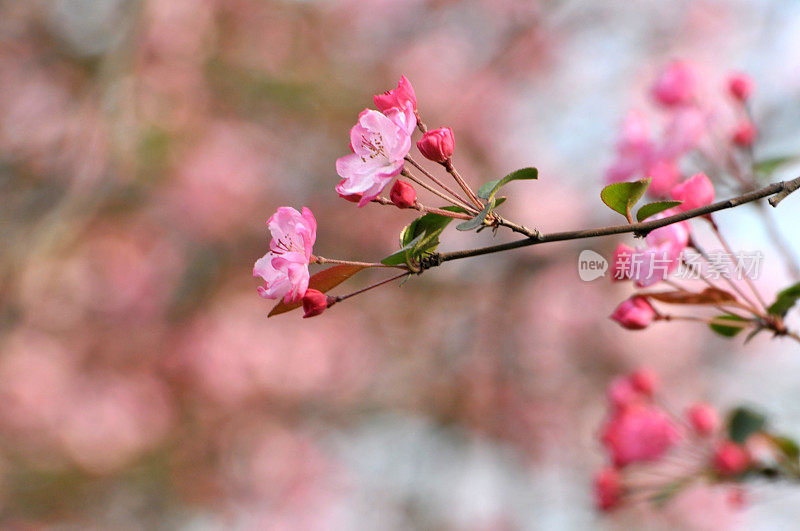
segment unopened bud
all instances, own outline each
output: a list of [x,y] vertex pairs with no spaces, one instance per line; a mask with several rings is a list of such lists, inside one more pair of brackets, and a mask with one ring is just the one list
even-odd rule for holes
[[307,289],[305,294],[302,300],[302,304],[304,312],[303,318],[307,318],[319,315],[329,306],[328,301],[328,297],[323,293],[315,289]]
[[397,180],[391,189],[390,194],[390,199],[394,205],[395,205],[399,208],[410,208],[416,203],[416,192],[412,185],[400,180]]
[[424,157],[435,162],[443,162],[451,157],[454,152],[454,138],[452,129],[448,127],[445,127],[427,131],[417,143],[417,147]]

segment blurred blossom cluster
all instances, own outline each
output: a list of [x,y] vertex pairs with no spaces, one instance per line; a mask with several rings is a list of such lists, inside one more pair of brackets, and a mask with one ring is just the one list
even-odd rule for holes
[[[563,230],[607,221],[595,207],[606,161],[611,181],[656,169],[669,181],[704,115],[695,108],[670,108],[656,137],[643,110],[628,116],[615,149],[613,130],[637,93],[653,90],[665,101],[681,100],[681,72],[644,91],[644,81],[673,56],[696,57],[701,69],[718,61],[763,64],[756,72],[765,130],[742,131],[736,117],[712,111],[725,135],[742,146],[781,131],[788,115],[775,111],[800,93],[796,40],[800,11],[777,2],[643,2],[629,11],[588,1],[542,2],[504,1],[56,0],[0,3],[0,528],[472,529],[586,528],[596,524],[590,476],[603,459],[594,430],[604,415],[603,390],[612,375],[646,362],[659,370],[674,393],[731,393],[704,376],[713,367],[750,374],[735,362],[732,348],[690,326],[655,327],[633,337],[606,320],[624,291],[619,284],[578,282],[574,264],[581,246],[568,244],[467,261],[394,289],[374,291],[317,319],[270,318],[248,270],[270,239],[265,222],[280,204],[309,205],[319,223],[314,252],[369,260],[392,253],[406,218],[401,210],[367,205],[357,213],[337,197],[335,159],[348,150],[346,135],[363,103],[407,72],[428,121],[449,126],[429,149],[447,152],[455,130],[459,171],[483,181],[535,160],[542,177],[533,191],[520,189],[505,211],[541,230]],[[767,50],[751,44],[754,18],[764,23],[783,13]],[[681,496],[682,509],[668,518],[702,514],[708,506],[702,493]],[[447,245],[461,247],[467,236],[455,233]],[[377,278],[367,271],[356,288]],[[730,95],[751,90],[740,82]]]

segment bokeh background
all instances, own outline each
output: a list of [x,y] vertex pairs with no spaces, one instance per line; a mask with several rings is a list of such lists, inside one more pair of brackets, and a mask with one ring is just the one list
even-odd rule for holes
[[[632,334],[606,318],[631,289],[602,280],[582,283],[577,276],[577,254],[587,247],[606,255],[624,238],[556,244],[448,264],[402,286],[371,291],[308,321],[295,312],[266,320],[271,305],[257,296],[251,266],[267,247],[266,219],[279,205],[310,206],[319,221],[319,255],[373,261],[391,253],[410,212],[372,205],[360,209],[336,197],[334,160],[348,151],[348,131],[373,94],[393,87],[401,73],[412,79],[425,122],[455,129],[457,166],[474,185],[530,164],[540,168],[540,181],[511,184],[505,216],[546,231],[601,225],[615,219],[597,200],[620,121],[630,107],[647,107],[647,90],[655,72],[673,57],[692,61],[719,94],[726,71],[750,71],[759,86],[753,106],[762,132],[758,155],[800,151],[800,3],[789,1],[638,1],[386,0],[368,1],[190,0],[7,0],[0,2],[0,522],[4,528],[113,529],[448,529],[727,528],[773,529],[797,523],[798,489],[759,485],[750,491],[748,509],[734,513],[715,490],[680,497],[661,514],[639,509],[601,517],[592,509],[591,472],[604,461],[596,435],[604,414],[603,389],[613,375],[645,364],[658,370],[676,410],[699,398],[727,407],[744,401],[768,411],[782,430],[800,436],[800,358],[796,347],[760,336],[744,349],[697,326],[665,325]],[[748,208],[718,216],[737,247],[766,252],[761,284],[769,294],[789,283],[782,266]],[[782,203],[777,220],[797,252],[798,201]],[[443,250],[488,243],[492,234],[466,234],[447,231]],[[381,276],[364,273],[338,290],[361,287]]]

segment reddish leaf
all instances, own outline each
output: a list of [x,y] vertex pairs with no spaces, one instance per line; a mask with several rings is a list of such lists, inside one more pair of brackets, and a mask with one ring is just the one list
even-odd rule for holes
[[[345,265],[336,265],[319,272],[311,276],[309,280],[309,287],[324,293],[330,290],[365,268],[365,266]],[[293,302],[288,304],[281,301],[269,312],[268,317],[281,314],[296,309],[302,305],[302,301]]]
[[736,297],[732,294],[724,290],[716,288],[709,287],[700,292],[691,292],[683,290],[678,290],[662,292],[641,292],[636,294],[638,295],[669,304],[676,304],[699,305],[708,304],[717,305],[732,302],[736,302]]

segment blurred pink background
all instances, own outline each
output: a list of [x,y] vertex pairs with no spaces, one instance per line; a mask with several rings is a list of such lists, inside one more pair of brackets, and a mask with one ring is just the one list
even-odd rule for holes
[[[760,336],[744,349],[697,326],[663,325],[639,332],[624,331],[606,318],[631,289],[602,280],[582,283],[577,276],[577,255],[587,247],[607,256],[621,238],[555,244],[447,264],[403,285],[375,290],[306,321],[296,312],[266,320],[271,304],[257,297],[252,265],[268,248],[265,221],[278,206],[311,207],[320,225],[315,252],[328,257],[375,261],[393,252],[410,212],[371,205],[361,209],[336,197],[334,160],[347,152],[348,131],[373,94],[392,88],[402,73],[412,79],[425,123],[455,129],[457,167],[475,186],[528,164],[539,167],[539,181],[511,184],[505,215],[546,232],[616,222],[598,198],[620,120],[631,107],[645,107],[650,79],[665,62],[680,56],[699,66],[713,91],[728,70],[748,70],[758,84],[754,110],[763,134],[758,153],[797,152],[800,130],[800,4],[788,1],[491,1],[53,0],[0,3],[0,524],[5,528],[324,529],[447,529],[728,528],[734,521],[751,530],[795,525],[799,495],[791,489],[758,485],[745,512],[732,514],[712,491],[678,500],[663,513],[628,511],[608,517],[595,514],[590,493],[591,472],[603,459],[597,438],[605,386],[613,375],[645,364],[659,371],[676,409],[701,398],[723,407],[750,401],[774,415],[783,430],[800,436],[800,356],[788,346]],[[770,292],[787,284],[779,258],[765,243],[752,211],[739,209],[719,216],[737,246],[766,252],[762,283]],[[445,250],[488,244],[492,235],[447,231],[443,237]],[[777,217],[797,252],[800,209],[788,202]],[[366,273],[338,289],[347,292],[381,277]]]

